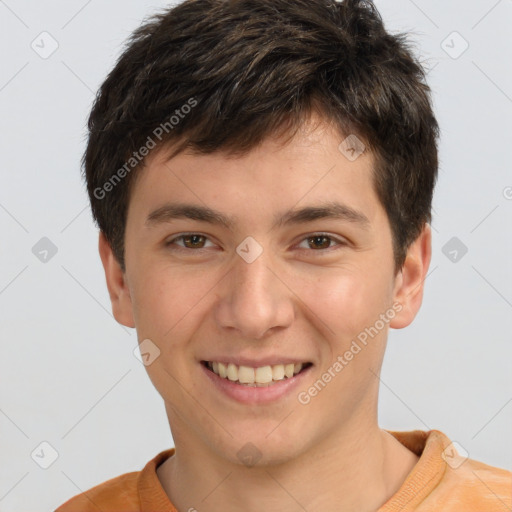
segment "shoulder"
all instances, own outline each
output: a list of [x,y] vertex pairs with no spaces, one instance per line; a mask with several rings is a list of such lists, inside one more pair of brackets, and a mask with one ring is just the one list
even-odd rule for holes
[[463,446],[455,441],[451,441],[444,433],[438,430],[422,431],[414,431],[400,432],[388,431],[410,450],[421,457],[399,490],[378,512],[414,511],[419,512],[436,512],[440,510],[444,512],[494,512],[512,510],[512,471],[492,466],[471,458]]
[[142,509],[155,509],[154,503],[160,504],[167,502],[169,510],[174,510],[167,501],[167,497],[160,484],[156,470],[160,464],[174,454],[175,448],[170,448],[159,453],[147,463],[141,471],[129,472],[108,480],[84,492],[73,497],[56,509],[55,512],[138,512]]
[[487,510],[510,510],[512,506],[512,472],[505,469],[491,466],[479,461],[459,456],[459,460],[455,465],[448,463],[442,479],[439,483],[437,490],[439,496],[445,495],[447,501],[452,501],[460,506],[467,512]]
[[492,466],[478,460],[470,458],[468,453],[457,443],[453,442],[444,434],[438,431],[432,431],[442,442],[443,450],[440,455],[444,463],[444,470],[432,496],[437,503],[451,504],[456,508],[452,510],[463,510],[467,512],[480,512],[484,510],[510,510],[512,506],[512,471]]
[[137,484],[140,472],[133,472],[124,474],[108,480],[84,492],[73,497],[57,508],[55,512],[105,512],[111,510],[123,510],[123,512],[140,512],[140,506],[137,488]]

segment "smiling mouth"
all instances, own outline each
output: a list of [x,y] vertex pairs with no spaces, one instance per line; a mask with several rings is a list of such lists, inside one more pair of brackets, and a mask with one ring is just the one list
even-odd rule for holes
[[220,377],[231,381],[234,383],[251,387],[267,387],[279,382],[292,378],[313,365],[309,362],[303,363],[297,363],[281,364],[265,366],[255,368],[246,366],[239,366],[232,363],[228,363],[205,361],[200,361],[206,368]]

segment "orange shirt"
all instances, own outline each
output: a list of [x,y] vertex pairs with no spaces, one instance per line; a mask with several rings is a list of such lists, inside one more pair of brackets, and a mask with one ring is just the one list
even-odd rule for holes
[[[420,458],[399,489],[377,512],[506,512],[512,510],[512,471],[493,467],[471,459],[466,459],[454,449],[446,435],[437,430],[425,431],[416,430],[408,432],[387,431],[410,450],[417,454]],[[142,471],[127,473],[100,484],[83,493],[72,498],[58,508],[56,512],[177,512],[161,486],[156,471],[157,466],[174,454],[174,447],[160,453],[146,464]]]

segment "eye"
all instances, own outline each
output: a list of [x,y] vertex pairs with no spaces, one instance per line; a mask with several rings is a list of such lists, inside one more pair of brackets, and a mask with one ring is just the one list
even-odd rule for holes
[[[198,249],[204,249],[205,241],[209,239],[204,235],[197,233],[191,233],[187,234],[180,235],[166,242],[166,246],[177,245],[178,250]],[[183,246],[178,245],[175,242],[179,240],[183,241]]]
[[[205,244],[209,239],[208,237],[199,233],[189,233],[177,236],[166,242],[166,246],[170,247],[174,250],[187,251],[194,250],[200,250],[208,248]],[[301,244],[305,242],[307,243],[307,247],[302,247],[302,249],[312,249],[316,252],[323,252],[332,248],[331,243],[335,243],[340,246],[344,246],[347,245],[346,241],[326,233],[314,233],[302,239]],[[177,241],[181,241],[183,245],[177,244]],[[215,244],[210,245],[214,246]]]
[[303,239],[303,243],[305,241],[310,249],[314,249],[316,253],[321,251],[319,250],[326,250],[331,248],[330,245],[332,241],[337,242],[337,245],[346,245],[346,242],[338,238],[333,236],[326,233],[314,233]]

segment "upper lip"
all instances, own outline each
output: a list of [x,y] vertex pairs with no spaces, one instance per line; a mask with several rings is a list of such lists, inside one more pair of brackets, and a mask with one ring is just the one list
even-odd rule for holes
[[256,359],[250,359],[245,357],[221,356],[214,356],[211,358],[206,358],[201,361],[216,362],[220,362],[227,364],[231,363],[237,366],[244,366],[256,368],[266,366],[272,366],[282,364],[284,365],[289,364],[296,364],[300,363],[305,364],[311,362],[306,359],[301,359],[295,358],[274,356]]

